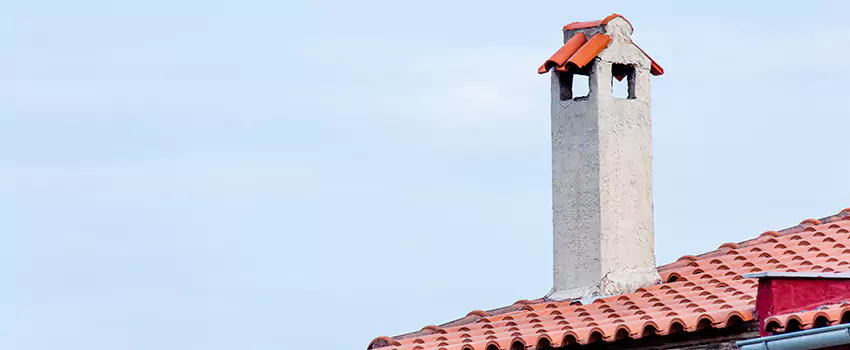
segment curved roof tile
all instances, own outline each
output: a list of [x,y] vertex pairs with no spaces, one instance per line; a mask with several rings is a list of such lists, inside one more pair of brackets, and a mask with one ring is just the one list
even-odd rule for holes
[[[596,33],[589,40],[584,32],[577,32],[547,60],[538,68],[538,74],[544,74],[554,68],[558,71],[565,72],[569,71],[571,64],[577,68],[581,68],[591,61],[609,45],[612,40],[610,36],[602,33]],[[604,25],[614,18],[621,18],[631,25],[631,23],[621,15],[617,14],[613,14],[601,20],[582,22],[574,22],[564,26],[564,30],[571,30],[591,28]],[[632,44],[646,56],[651,61],[650,71],[652,75],[662,75],[664,72],[663,68],[656,62],[642,49],[632,42]]]
[[615,18],[621,18],[626,21],[629,25],[633,27],[627,19],[621,15],[617,13],[610,15],[605,18],[601,20],[590,21],[582,22],[573,22],[568,24],[563,27],[563,30],[573,30],[589,28],[607,24],[611,20]]
[[771,333],[787,331],[787,328],[790,323],[794,327],[800,327],[801,330],[828,326],[850,321],[850,304],[846,303],[838,303],[840,304],[825,305],[820,307],[816,310],[805,311],[780,315],[771,316],[765,319],[764,326],[768,334]]
[[[850,217],[835,216],[819,220],[806,220],[804,224],[742,242],[724,244],[717,250],[694,256],[686,256],[673,263],[657,267],[663,279],[669,281],[671,276],[677,276],[676,281],[641,288],[632,293],[602,297],[584,305],[571,301],[519,300],[511,306],[488,311],[475,310],[463,318],[438,326],[425,326],[421,331],[393,337],[377,337],[369,344],[369,349],[381,348],[390,350],[441,349],[452,350],[496,348],[506,350],[516,341],[532,346],[546,341],[557,347],[572,343],[612,342],[623,337],[638,339],[653,334],[665,335],[681,331],[690,332],[707,327],[722,328],[753,320],[757,282],[741,275],[755,271],[798,271],[841,272],[850,270],[847,258],[839,258],[850,254],[850,237],[845,233],[850,227]],[[769,317],[764,324],[773,330],[782,331],[790,324],[805,329],[850,320],[850,304],[835,304],[811,311]],[[814,226],[814,232],[805,229]]]

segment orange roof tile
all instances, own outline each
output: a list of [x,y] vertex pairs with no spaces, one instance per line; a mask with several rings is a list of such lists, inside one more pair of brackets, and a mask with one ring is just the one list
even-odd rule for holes
[[[575,64],[578,68],[582,68],[606,48],[612,40],[610,36],[602,33],[596,33],[588,40],[585,33],[579,32],[572,37],[547,60],[538,69],[538,74],[544,74],[553,68],[559,71],[565,72],[569,70],[569,63]],[[618,14],[612,14],[604,19],[595,21],[583,22],[574,22],[564,26],[564,30],[570,30],[590,28],[607,24],[612,18],[622,18],[631,25],[624,17]],[[651,67],[650,71],[652,75],[663,75],[664,69],[639,47],[635,45],[651,62]]]
[[611,41],[611,37],[601,33],[597,33],[575,52],[567,61],[567,62],[575,65],[580,68],[584,67],[588,63],[599,54],[602,50],[606,48]]
[[605,18],[601,20],[590,21],[582,22],[573,22],[568,24],[563,27],[563,30],[572,30],[589,28],[607,24],[611,20],[615,18],[621,18],[627,22],[631,27],[631,24],[626,18],[619,14],[614,14],[610,15]]
[[538,74],[544,74],[554,67],[559,67],[564,66],[571,57],[587,42],[587,36],[583,33],[578,33],[569,40],[544,63],[538,70]]
[[765,319],[765,327],[768,333],[772,333],[794,331],[821,327],[850,322],[850,304],[846,303],[824,305],[815,310],[805,311],[781,315],[777,315],[771,316]]
[[[754,320],[755,299],[758,284],[756,279],[744,278],[744,274],[763,271],[802,272],[807,271],[822,273],[850,271],[850,209],[839,214],[819,220],[805,220],[800,225],[777,232],[768,231],[753,239],[737,243],[725,243],[716,250],[695,256],[687,255],[672,263],[657,268],[663,282],[626,294],[603,297],[584,305],[575,300],[552,302],[541,299],[519,301],[510,306],[488,311],[475,310],[463,318],[438,326],[427,326],[420,331],[393,337],[377,337],[370,344],[368,349],[409,350],[443,349],[448,350],[480,350],[509,349],[513,343],[519,342],[526,346],[537,346],[544,342],[556,347],[576,343],[611,342],[625,338],[637,339],[651,335],[665,335],[681,332],[691,332],[705,328],[721,328]],[[769,317],[766,325],[779,331],[798,321],[800,329],[821,323],[850,322],[850,304],[840,304],[812,311]]]
[[637,45],[633,43],[646,57],[650,59],[651,64],[650,73],[655,76],[662,75],[664,72],[663,68],[655,61],[642,49]]

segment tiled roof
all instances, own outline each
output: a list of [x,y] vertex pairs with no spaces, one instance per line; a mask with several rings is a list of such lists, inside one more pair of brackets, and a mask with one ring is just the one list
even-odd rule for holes
[[[518,301],[510,306],[488,311],[474,310],[465,317],[439,326],[425,326],[420,331],[393,337],[379,337],[370,342],[369,349],[378,348],[405,350],[443,349],[448,350],[479,350],[510,349],[514,343],[526,347],[538,347],[546,343],[555,347],[577,343],[610,342],[625,338],[637,339],[651,335],[665,335],[681,332],[690,332],[705,328],[722,328],[754,320],[757,279],[743,278],[744,274],[766,271],[831,273],[850,270],[850,207],[837,215],[819,220],[807,219],[797,226],[780,231],[768,231],[753,239],[738,243],[725,243],[716,250],[696,256],[686,255],[674,262],[657,268],[663,283],[639,289],[632,293],[599,298],[583,305],[578,301],[549,302],[542,299]],[[799,317],[801,327],[809,327],[822,313],[830,323],[849,316],[844,312],[848,305],[839,305],[816,313],[809,316],[779,316],[775,318],[776,327],[787,327],[790,318]]]
[[842,303],[822,306],[814,310],[771,316],[765,320],[766,330],[771,333],[782,332],[787,332],[821,327],[833,325],[841,323],[850,323],[850,303],[846,302]]
[[[582,68],[600,53],[608,46],[612,39],[609,35],[597,32],[592,37],[588,39],[586,33],[578,32],[572,37],[547,60],[538,69],[538,74],[545,74],[554,67],[557,71],[565,72],[569,71],[571,67]],[[604,19],[595,21],[585,22],[574,22],[565,26],[563,30],[573,30],[590,28],[607,24],[611,19],[618,18],[622,18],[628,22],[625,18],[617,14],[612,14]],[[641,49],[637,45],[632,42],[640,51],[650,59],[651,63],[650,73],[654,75],[660,75],[664,72],[663,68],[659,65]]]

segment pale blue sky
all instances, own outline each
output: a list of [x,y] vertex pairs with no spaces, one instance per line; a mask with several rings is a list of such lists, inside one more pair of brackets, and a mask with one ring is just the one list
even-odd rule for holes
[[292,349],[296,348],[363,349],[374,336],[397,334],[546,293],[551,285],[551,253],[548,76],[537,76],[536,67],[560,46],[562,24],[622,13],[635,25],[635,40],[667,70],[653,81],[656,249],[659,264],[795,224],[804,218],[828,216],[850,205],[847,152],[850,37],[842,1],[790,3],[608,1],[332,1],[295,3],[276,1],[35,1],[7,2],[0,7],[0,303],[0,349]]

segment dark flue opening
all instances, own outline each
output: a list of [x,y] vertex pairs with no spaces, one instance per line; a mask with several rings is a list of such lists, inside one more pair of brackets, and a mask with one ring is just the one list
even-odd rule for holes
[[615,335],[615,340],[619,341],[624,340],[630,339],[630,337],[629,333],[626,329],[622,329],[622,328],[618,330]]
[[800,331],[802,327],[799,321],[795,319],[791,319],[793,320],[789,320],[785,328],[785,332],[793,332]]
[[618,64],[612,64],[612,94],[615,98],[626,99],[632,99],[636,98],[635,89],[636,91],[636,79],[634,65]]
[[574,335],[568,334],[566,335],[565,335],[563,340],[562,342],[562,346],[566,346],[573,345],[577,344],[577,340]]
[[518,341],[514,341],[511,345],[510,350],[525,350],[525,346],[522,342]]
[[560,93],[560,100],[563,101],[571,100],[573,95],[572,90],[573,79],[573,75],[566,72],[562,72],[555,70],[555,74],[557,74],[559,83]]
[[779,323],[774,321],[775,322],[769,322],[769,323],[765,325],[765,331],[770,334],[776,334],[777,332],[777,328],[779,328]]
[[540,338],[540,339],[537,344],[536,349],[547,350],[552,348],[550,341],[547,338],[543,337],[545,338]]
[[644,338],[656,335],[658,331],[657,328],[651,325],[646,325],[643,330],[642,333],[642,338]]
[[674,322],[670,327],[669,333],[671,334],[678,333],[684,331],[684,325],[678,322]]
[[679,276],[674,274],[673,274],[668,277],[667,282],[668,283],[676,282],[679,278]]
[[709,329],[713,328],[713,324],[712,324],[711,320],[707,319],[708,318],[704,318],[700,320],[699,321],[696,328],[699,330]]
[[737,315],[733,315],[728,319],[726,327],[729,328],[733,327],[737,327],[743,324],[743,319]]
[[566,101],[583,98],[588,96],[590,91],[589,84],[589,77],[586,75],[578,74],[574,74],[570,72],[561,72],[557,71],[560,88],[560,101]]
[[565,72],[554,70],[558,77],[560,90],[560,101],[566,101],[585,98],[590,95],[590,81],[589,77],[592,64],[590,64],[582,68],[579,68],[571,64],[568,66],[568,72]]
[[819,316],[814,320],[812,328],[818,328],[825,327],[829,325],[829,321],[827,317],[823,316]]
[[601,342],[603,338],[602,334],[600,332],[596,331],[595,331],[591,333],[589,337],[589,343]]
[[841,324],[850,323],[850,311],[845,311],[842,315],[840,322]]
[[499,350],[498,346],[494,344],[491,344],[486,347],[486,350]]

